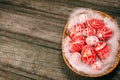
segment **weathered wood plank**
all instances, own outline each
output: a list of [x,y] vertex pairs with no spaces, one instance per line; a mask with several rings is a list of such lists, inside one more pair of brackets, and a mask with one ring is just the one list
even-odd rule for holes
[[[114,15],[114,16],[118,16],[120,12],[120,5],[119,5],[120,4],[118,0],[116,3],[118,4],[118,7],[113,7],[114,3],[111,4],[111,2],[110,1],[106,1],[104,0],[104,1],[103,0],[101,2],[94,0],[91,1],[91,0],[77,0],[77,1],[71,0],[70,2],[69,0],[62,1],[62,0],[52,0],[52,3],[53,1],[57,2],[57,3],[66,4],[67,6],[70,7],[71,9],[74,9],[74,8],[85,7],[85,8],[92,8],[92,9],[101,10],[101,11],[107,12],[107,13]],[[108,5],[105,4],[108,4]],[[108,5],[110,5],[108,6]],[[112,0],[113,1],[113,0]],[[103,3],[104,3],[104,4]]]
[[[54,21],[56,23],[64,23],[65,21],[64,22],[65,18],[66,17],[62,17],[62,16],[49,13],[46,12],[41,10],[42,11],[39,11],[35,9],[30,9],[32,8],[28,9],[30,8],[25,8],[21,6],[18,6],[9,4],[1,3],[0,1],[0,8],[9,10],[10,11],[14,13],[22,14],[22,13],[31,14],[28,16],[32,15],[30,16],[34,15],[35,18],[37,18],[41,19],[41,15],[44,20],[46,17],[46,21],[51,21],[49,22]],[[20,11],[21,13],[19,13]],[[13,9],[13,7],[14,7],[14,8]],[[47,17],[48,17],[48,18],[47,19]],[[59,19],[59,20],[58,21],[58,19]]]
[[51,1],[62,2],[67,3],[67,2],[72,3],[74,1],[74,2],[78,2],[79,5],[80,2],[85,3],[96,5],[98,5],[95,7],[101,6],[102,8],[102,6],[106,7],[110,7],[119,8],[120,6],[119,0],[101,0],[101,2],[94,0],[90,1],[92,0],[75,0],[77,1],[72,0],[69,2],[69,0],[62,1],[58,0],[53,0]]
[[6,80],[5,77],[0,76],[0,80]]
[[85,7],[101,10],[107,12],[108,12],[112,13],[117,14],[119,15],[120,11],[120,5],[119,0],[102,0],[101,2],[94,0],[90,1],[92,0],[75,0],[77,1],[71,0],[63,0],[65,1],[59,0],[29,0],[31,1],[25,0],[2,0],[0,1],[8,4],[11,4],[21,6],[23,6],[27,8],[30,8],[42,11],[48,12],[50,13],[64,16],[69,14],[73,8],[74,9],[76,7]]
[[[63,27],[64,27],[62,23],[66,24],[65,23],[65,20],[62,19],[58,16],[51,14],[47,14],[43,12],[40,12],[27,9],[23,8],[15,7],[15,5],[13,9],[13,6],[4,5],[0,4],[1,9],[3,13],[0,14],[2,20],[2,16],[4,20],[3,21],[2,26],[1,24],[1,29],[5,30],[5,32],[12,32],[13,34],[17,34],[17,36],[15,35],[10,37],[12,37],[17,38],[18,40],[18,38],[22,40],[24,40],[28,42],[28,41],[33,43],[45,46],[47,45],[49,47],[57,49],[61,49],[61,40],[60,40],[62,35]],[[43,32],[45,32],[45,31],[47,32],[46,35],[50,36],[49,37],[47,40],[45,37],[45,33],[44,35]],[[55,41],[55,37],[53,38],[54,35],[56,35],[58,39],[59,36],[59,40],[57,40],[56,39],[57,43]],[[27,29],[32,34],[26,34],[26,30]],[[33,31],[36,33],[36,32],[40,34],[37,35],[36,37],[35,34],[30,31]],[[8,15],[8,17],[6,17],[6,18],[8,22],[6,25],[6,21],[4,16],[5,16]],[[19,29],[17,29],[17,25],[20,29],[21,27],[22,30],[17,31],[15,31]],[[41,30],[44,31],[41,33],[38,32],[40,31],[35,31],[37,30]],[[7,34],[10,36],[10,33]],[[34,36],[30,35],[33,34]],[[10,15],[8,14],[9,12],[10,14]],[[50,33],[51,34],[49,34],[47,33]],[[23,29],[25,29],[24,31]],[[18,36],[19,34],[19,38]],[[53,35],[51,36],[49,35]],[[28,38],[29,36],[29,40]],[[51,39],[49,38],[51,37]],[[59,41],[59,43],[57,42]],[[18,11],[15,11],[16,10]],[[16,21],[17,20],[19,21]],[[40,27],[37,27],[38,26]],[[10,28],[12,29],[9,29]],[[30,29],[32,30],[29,30]],[[48,31],[51,31],[49,32]],[[54,33],[56,34],[53,34]],[[21,35],[23,36],[20,36]],[[44,37],[41,37],[42,36]]]
[[30,2],[26,0],[22,0],[24,1],[20,0],[14,1],[9,0],[3,1],[5,0],[1,1],[2,2],[9,4],[9,3],[12,4],[16,5],[20,6],[18,5],[29,8],[34,9],[48,13],[59,15],[64,14],[61,16],[63,16],[67,13],[69,12],[67,11],[68,9],[72,10],[63,4],[55,3],[53,2],[55,1],[50,2],[52,1],[40,0],[30,0]]
[[38,75],[43,76],[45,76],[52,79],[58,79],[56,80],[62,79],[66,80],[66,77],[63,71],[64,67],[64,63],[61,61],[63,60],[61,55],[61,51],[59,51],[43,47],[27,43],[19,41],[12,39],[6,38],[8,37],[2,37],[1,35],[0,40],[0,63],[4,65],[5,65],[5,64],[9,66],[9,65],[17,69],[18,69],[28,72]]
[[0,23],[1,21],[0,28],[3,30],[10,31],[15,33],[19,33],[27,35],[34,37],[43,39],[44,40],[50,41],[52,42],[61,43],[61,37],[64,25],[63,24],[59,24],[58,22],[58,24],[50,21],[46,21],[47,17],[46,19],[37,19],[33,17],[21,15],[19,15],[7,12],[1,10],[0,13]]
[[[8,66],[9,65],[0,64],[0,74],[1,78],[2,78],[6,80],[54,80],[49,78],[48,79],[45,75],[45,77],[43,76],[39,76],[32,74],[26,72],[12,67]],[[1,80],[1,79],[0,78],[0,80]]]
[[25,77],[25,76],[18,75],[14,73],[8,71],[2,70],[0,68],[0,80],[33,80],[33,79]]
[[80,1],[87,2],[93,4],[95,4],[99,6],[103,6],[112,7],[116,7],[116,8],[120,7],[120,5],[119,0],[101,0],[101,2],[100,2],[96,0],[78,0]]
[[56,43],[44,40],[37,38],[35,38],[33,37],[20,34],[15,33],[17,34],[14,33],[2,30],[0,31],[0,35],[14,39],[25,42],[32,44],[33,44],[45,47],[57,50],[61,50],[61,45],[60,45]]

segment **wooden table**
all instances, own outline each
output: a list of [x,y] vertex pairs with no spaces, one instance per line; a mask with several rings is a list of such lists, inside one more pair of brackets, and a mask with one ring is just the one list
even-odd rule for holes
[[120,1],[118,0],[88,0],[36,0],[0,0],[0,80],[120,80],[120,63],[118,66],[113,72],[106,76],[98,78],[85,78],[77,75],[70,70],[65,64],[62,57],[61,52],[61,42],[63,30],[70,13],[71,13],[73,9],[80,7],[85,7],[100,10],[112,15],[118,22],[120,26]]

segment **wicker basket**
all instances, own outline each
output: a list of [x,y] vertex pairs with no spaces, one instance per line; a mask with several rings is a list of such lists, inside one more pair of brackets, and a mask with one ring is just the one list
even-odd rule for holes
[[[105,75],[106,75],[114,70],[117,66],[119,62],[120,58],[120,52],[118,51],[117,55],[114,62],[111,66],[112,67],[110,67],[107,69],[105,69],[107,70],[102,73],[98,74],[86,74],[76,70],[76,69],[73,68],[66,58],[64,53],[62,50],[62,55],[64,60],[66,64],[72,71],[81,76],[88,77],[99,77]],[[63,42],[66,37],[67,36],[68,36],[67,30],[68,24],[68,22],[65,26],[63,34],[62,44],[63,46]],[[106,17],[112,20],[113,22],[114,19],[110,16],[107,14],[103,12],[94,10],[96,12],[100,14],[104,17]],[[62,45],[62,49],[63,51],[63,47]],[[120,43],[120,42],[119,41],[119,43]],[[119,45],[119,47],[120,47],[120,46]]]

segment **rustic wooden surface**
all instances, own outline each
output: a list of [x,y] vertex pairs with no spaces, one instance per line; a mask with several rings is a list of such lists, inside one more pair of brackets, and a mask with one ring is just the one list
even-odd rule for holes
[[120,80],[120,63],[118,66],[113,72],[106,76],[105,76],[98,78],[85,78],[77,75],[70,70],[65,64],[62,58],[61,51],[61,42],[64,26],[69,16],[73,9],[80,7],[86,7],[103,11],[109,14],[118,21],[118,22],[120,26],[120,0],[100,0],[102,1],[94,0],[44,0],[0,0],[0,80]]

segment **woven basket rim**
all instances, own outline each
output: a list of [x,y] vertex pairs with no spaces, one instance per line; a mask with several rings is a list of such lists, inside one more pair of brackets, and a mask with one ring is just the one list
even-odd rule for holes
[[[98,77],[106,75],[113,71],[117,66],[119,64],[120,58],[120,52],[118,52],[114,61],[114,63],[109,67],[111,68],[106,69],[103,73],[97,74],[86,74],[82,72],[78,71],[74,68],[70,65],[72,64],[70,64],[65,56],[64,52],[63,51],[63,42],[66,36],[67,36],[67,32],[68,22],[67,22],[64,29],[63,33],[62,42],[62,55],[65,63],[72,71],[81,76],[88,77]],[[95,10],[93,10],[93,11],[98,13],[102,15],[103,16],[107,17],[113,21],[115,20],[109,15],[101,11]],[[120,42],[119,43],[120,45]]]

